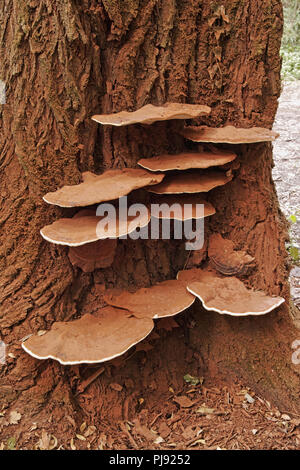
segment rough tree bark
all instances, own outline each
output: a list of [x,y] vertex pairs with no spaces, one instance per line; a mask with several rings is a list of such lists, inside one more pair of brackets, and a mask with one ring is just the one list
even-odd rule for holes
[[[75,394],[77,375],[87,377],[93,369],[64,367],[52,361],[36,361],[21,350],[19,340],[30,333],[49,328],[55,320],[70,320],[103,305],[102,296],[104,286],[144,286],[167,278],[172,279],[187,261],[184,244],[177,241],[120,241],[113,267],[90,274],[71,268],[66,248],[52,245],[42,240],[38,229],[62,215],[71,216],[75,211],[48,206],[42,200],[42,195],[63,185],[79,183],[81,170],[100,172],[107,168],[134,166],[139,158],[157,154],[161,151],[176,152],[184,147],[182,137],[170,138],[173,123],[158,123],[149,127],[105,128],[90,121],[91,114],[136,109],[147,103],[160,104],[169,101],[206,104],[212,107],[212,115],[201,122],[216,126],[232,123],[238,126],[272,126],[280,92],[280,63],[279,50],[282,31],[282,9],[279,0],[225,0],[221,3],[207,0],[2,0],[0,8],[0,77],[7,86],[7,103],[1,106],[0,165],[1,172],[0,325],[2,338],[13,355],[0,370],[0,401],[5,406],[15,406],[30,417],[46,408],[59,408],[61,415],[78,410],[89,412],[91,420],[119,418],[134,412],[137,397],[149,392],[149,400],[155,400],[172,385],[181,383],[184,373],[205,374],[213,381],[238,378],[285,410],[299,413],[299,366],[292,365],[290,342],[300,337],[292,321],[292,308],[289,304],[288,269],[286,249],[287,227],[279,208],[271,173],[272,149],[270,144],[243,145],[238,148],[240,165],[231,184],[211,191],[209,198],[218,211],[206,224],[207,236],[215,230],[255,257],[257,266],[246,279],[246,284],[287,298],[283,307],[263,317],[237,319],[206,312],[198,305],[182,319],[192,314],[197,325],[190,332],[189,345],[185,344],[181,327],[168,332],[158,330],[161,339],[153,340],[153,349],[145,354],[142,350],[126,360],[110,363],[84,396]],[[120,394],[109,387],[110,381],[126,384]]]

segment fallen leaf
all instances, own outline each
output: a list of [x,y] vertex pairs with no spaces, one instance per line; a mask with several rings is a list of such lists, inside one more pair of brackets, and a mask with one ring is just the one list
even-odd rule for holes
[[77,434],[76,435],[76,436],[79,440],[84,441],[86,441],[86,439],[83,435]]
[[88,426],[88,427],[84,434],[85,437],[89,437],[91,435],[96,431],[96,427],[94,426]]
[[194,386],[198,385],[199,383],[202,384],[204,382],[204,378],[203,377],[197,378],[199,377],[195,377],[189,374],[186,374],[183,378],[186,383],[189,383]]
[[85,430],[87,426],[86,422],[83,422],[80,427],[80,431],[81,433],[85,431],[83,430]]
[[74,439],[72,438],[70,442],[71,451],[72,450],[76,450],[76,446],[74,444]]
[[181,408],[188,408],[194,405],[194,401],[193,403],[188,397],[184,396],[180,396],[178,397],[174,397],[173,400],[174,401],[178,404],[179,404]]
[[202,445],[206,444],[206,441],[203,439],[199,439],[195,440],[192,444],[191,442],[190,446],[194,446],[198,444],[204,444]]
[[157,437],[154,441],[155,444],[159,444],[165,441],[164,440],[160,435],[159,437]]
[[9,417],[9,424],[18,424],[18,422],[19,422],[21,418],[21,414],[19,412],[15,411],[11,411]]
[[10,450],[15,450],[16,440],[16,438],[14,437],[10,437],[9,439],[8,437],[7,444],[7,449]]
[[212,414],[216,411],[215,410],[214,408],[208,408],[203,406],[199,408],[196,411],[196,412],[201,414],[204,415],[208,414]]

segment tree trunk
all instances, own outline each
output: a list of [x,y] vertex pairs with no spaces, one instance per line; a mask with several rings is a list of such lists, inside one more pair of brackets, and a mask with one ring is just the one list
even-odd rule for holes
[[[106,364],[104,373],[92,383],[85,395],[75,393],[78,376],[83,380],[93,372],[92,368],[62,366],[53,361],[36,361],[20,348],[20,339],[33,332],[49,329],[54,321],[69,320],[94,311],[104,304],[102,297],[104,287],[146,286],[165,279],[173,279],[188,259],[183,242],[156,240],[120,240],[113,267],[86,274],[70,265],[66,248],[46,243],[39,234],[40,228],[61,216],[72,216],[76,211],[47,205],[41,200],[44,194],[64,185],[79,183],[81,171],[101,172],[109,168],[135,167],[138,159],[163,152],[174,153],[184,148],[184,138],[175,135],[175,122],[153,124],[149,127],[134,125],[123,129],[99,126],[90,119],[93,114],[137,109],[147,103],[162,104],[167,101],[205,104],[212,107],[211,116],[195,122],[216,126],[229,123],[241,127],[261,126],[272,128],[280,90],[280,42],[283,22],[280,2],[273,0],[225,0],[221,3],[204,0],[3,0],[0,7],[0,39],[1,79],[6,83],[7,101],[1,108],[0,165],[1,196],[0,317],[1,336],[12,355],[0,371],[0,400],[7,406],[15,406],[29,416],[39,413],[47,406],[64,415],[79,410],[90,413],[91,419],[117,419],[134,413],[138,397],[149,395],[148,400],[156,400],[172,386],[181,385],[183,374],[204,375],[213,382],[238,378],[284,410],[299,413],[299,366],[292,364],[291,343],[300,336],[294,325],[289,297],[287,254],[285,248],[287,225],[280,211],[272,178],[272,146],[266,143],[236,146],[240,165],[232,182],[209,193],[209,199],[217,209],[216,215],[206,220],[206,235],[217,231],[256,258],[256,266],[245,281],[248,285],[285,298],[285,305],[263,317],[232,318],[205,311],[198,303],[178,320],[182,327],[167,331],[160,329],[150,338],[153,349],[147,352],[133,350],[124,359]],[[109,388],[111,381],[125,386],[120,393]],[[191,315],[197,324],[191,329],[184,327]]]

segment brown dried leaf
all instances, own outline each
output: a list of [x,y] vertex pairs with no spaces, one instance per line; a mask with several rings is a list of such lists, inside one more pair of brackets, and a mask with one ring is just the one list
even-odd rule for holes
[[179,404],[181,408],[188,408],[193,406],[195,402],[191,401],[188,397],[184,396],[180,396],[178,397],[174,397],[173,400],[174,401],[178,404]]
[[11,411],[9,417],[9,424],[18,424],[18,423],[20,420],[22,415],[19,412],[15,411]]

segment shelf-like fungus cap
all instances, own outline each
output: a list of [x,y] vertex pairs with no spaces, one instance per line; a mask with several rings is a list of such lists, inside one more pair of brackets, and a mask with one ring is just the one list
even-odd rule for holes
[[133,346],[143,340],[152,330],[154,326],[153,321],[148,318],[137,318],[125,310],[118,309],[111,307],[105,307],[100,310],[94,315],[86,314],[81,318],[73,321],[65,322],[55,322],[47,333],[41,336],[36,335],[32,336],[24,342],[22,344],[23,349],[32,356],[38,359],[53,359],[58,361],[64,365],[70,365],[86,363],[101,363],[115,358],[123,354]]
[[241,275],[246,274],[249,268],[253,266],[254,258],[246,253],[245,251],[235,250],[234,248],[234,244],[231,240],[223,238],[220,234],[215,233],[210,236],[209,240],[208,255],[211,263],[213,267],[224,275]]
[[[174,219],[183,221],[193,219],[197,219],[214,215],[216,211],[212,204],[202,199],[197,195],[193,194],[192,195],[186,194],[180,194],[178,195],[168,195],[156,196],[152,202],[151,209],[151,216],[156,218],[163,219],[172,220]],[[198,210],[199,205],[203,205],[203,212]]]
[[42,228],[40,232],[44,239],[51,243],[76,247],[108,238],[119,238],[127,235],[133,232],[138,228],[143,228],[149,224],[151,217],[149,210],[145,210],[139,217],[131,216],[124,218],[119,218],[117,210],[115,220],[114,213],[104,216],[85,216],[80,218],[80,224],[76,218],[62,218],[49,225]]
[[237,156],[235,153],[223,150],[220,150],[216,152],[185,152],[173,155],[165,154],[150,158],[138,160],[138,164],[142,167],[153,172],[176,170],[185,170],[194,168],[197,169],[205,169],[210,167],[224,165],[234,160]]
[[97,269],[102,269],[107,268],[111,266],[113,262],[117,246],[117,239],[105,239],[79,246],[69,248],[68,256],[71,263],[74,266],[81,268],[83,272],[92,272]]
[[142,288],[134,293],[124,291],[120,294],[106,294],[103,299],[110,305],[131,311],[137,318],[145,318],[143,317],[154,319],[173,316],[185,310],[192,305],[195,300],[194,296],[187,292],[185,284],[175,280],[168,280],[147,288]]
[[123,111],[111,114],[94,115],[92,119],[97,122],[104,125],[121,126],[125,126],[138,123],[143,124],[151,124],[157,121],[162,121],[176,119],[190,119],[210,114],[211,108],[207,106],[195,104],[175,103],[167,103],[161,106],[155,106],[151,104],[146,105],[139,109],[133,112]]
[[[89,243],[79,246],[69,248],[68,256],[72,265],[81,268],[83,272],[92,272],[96,269],[101,269],[109,267],[113,262],[117,246],[117,239],[107,239],[105,240],[99,240],[95,242]],[[94,211],[87,209],[80,211],[74,215],[74,218],[78,218],[86,216],[94,216]]]
[[209,311],[214,311],[223,314],[227,314],[233,316],[240,316],[263,315],[273,310],[282,304],[285,300],[281,297],[272,297],[267,295],[261,291],[257,291],[247,288],[240,280],[235,277],[219,277],[216,273],[214,277],[210,272],[207,277],[203,272],[199,279],[201,280],[188,282],[187,287],[188,291],[200,299],[205,309]]
[[207,173],[200,173],[196,172],[190,173],[183,173],[167,175],[163,182],[147,188],[147,191],[158,194],[170,194],[193,193],[207,192],[214,188],[225,184],[232,180],[232,175],[227,175],[223,172],[212,171]]
[[217,128],[213,128],[205,126],[199,126],[195,127],[191,126],[183,129],[181,133],[185,138],[197,142],[202,142],[221,143],[236,144],[251,143],[273,141],[279,136],[279,134],[269,129],[257,127],[247,128],[237,128],[233,126],[228,126]]
[[86,206],[113,200],[127,195],[132,191],[147,186],[159,183],[163,180],[164,174],[160,173],[156,174],[142,169],[127,168],[125,169],[114,169],[106,171],[100,175],[93,175],[91,172],[83,173],[83,182],[77,185],[63,187],[54,192],[47,193],[43,198],[45,202],[62,207],[77,207]]

